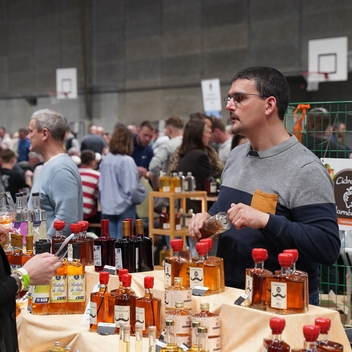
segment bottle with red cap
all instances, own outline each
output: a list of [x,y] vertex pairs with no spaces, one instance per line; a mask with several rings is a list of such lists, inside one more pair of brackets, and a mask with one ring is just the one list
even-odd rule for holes
[[173,239],[169,242],[173,252],[173,255],[165,258],[164,263],[164,283],[166,286],[170,286],[174,285],[174,277],[182,277],[184,283],[186,283],[188,279],[187,274],[187,266],[189,265],[189,261],[181,256],[180,253],[183,247],[183,239]]
[[53,254],[57,251],[61,244],[65,241],[66,237],[66,236],[63,235],[63,230],[65,227],[65,221],[61,220],[55,220],[53,224],[54,230],[55,228],[55,233],[51,238],[51,251]]
[[196,248],[198,255],[198,260],[192,262],[193,265],[188,265],[190,285],[192,289],[196,286],[201,286],[209,288],[203,295],[209,295],[219,293],[221,292],[220,285],[221,276],[220,271],[220,266],[207,260],[206,256],[209,250],[207,243],[203,242],[196,243]]
[[81,230],[79,236],[79,240],[83,245],[81,248],[81,259],[82,265],[92,265],[94,264],[93,253],[94,239],[91,237],[87,236],[87,231],[89,226],[89,222],[87,221],[82,220],[77,223],[81,226]]
[[296,277],[297,281],[302,281],[304,282],[304,286],[305,302],[306,308],[308,311],[309,305],[309,300],[308,277],[308,273],[303,271],[299,270],[296,269],[296,263],[298,259],[299,255],[298,250],[296,249],[286,249],[282,252],[285,253],[291,253],[293,256],[293,261],[294,259],[291,269],[291,274],[292,274]]
[[154,276],[144,276],[144,284],[145,292],[144,296],[136,300],[136,324],[141,323],[143,326],[143,336],[148,338],[149,334],[149,326],[155,326],[157,336],[159,336],[161,332],[160,326],[161,324],[161,300],[153,296],[152,290],[154,286]]
[[131,326],[131,334],[134,335],[135,333],[136,311],[136,301],[137,297],[131,292],[132,274],[123,274],[122,277],[122,283],[123,287],[122,292],[115,297],[115,324],[116,328],[115,332],[119,334],[120,323],[124,323]]
[[303,334],[305,338],[304,347],[303,349],[293,349],[290,351],[295,352],[315,352],[319,351],[317,348],[317,340],[320,333],[320,327],[316,325],[305,325],[303,328]]
[[280,273],[272,275],[273,276],[267,278],[267,311],[279,314],[287,314],[302,313],[306,312],[305,296],[304,289],[304,282],[296,279],[296,277],[290,273],[293,262],[293,255],[290,253],[280,253],[278,256],[278,260],[281,267]]
[[324,335],[322,339],[317,341],[317,350],[320,351],[341,352],[343,351],[343,345],[333,341],[328,340],[328,333],[330,329],[331,325],[331,319],[327,318],[320,317],[315,319],[315,325],[319,326],[320,328],[320,334]]
[[271,318],[269,323],[272,333],[272,337],[269,339],[263,339],[263,347],[262,351],[265,352],[288,352],[290,351],[290,347],[287,343],[282,340],[281,336],[286,324],[285,319],[277,317],[272,317],[274,318]]
[[92,292],[90,296],[90,331],[97,331],[97,327],[99,322],[110,323],[114,323],[114,300],[112,300],[112,296],[108,290],[109,274],[108,272],[100,272],[99,277],[100,286],[98,292]]
[[116,266],[115,259],[115,249],[114,245],[115,243],[115,239],[109,236],[109,221],[106,219],[101,219],[101,237],[94,240],[94,263],[95,271],[101,272],[106,264],[114,267]]
[[250,268],[246,269],[245,274],[245,291],[248,297],[250,303],[250,307],[261,310],[266,310],[267,300],[266,282],[268,277],[272,275],[272,272],[264,268],[264,262],[268,257],[268,253],[266,249],[262,248],[253,248],[252,252],[252,256],[254,263],[254,268]]
[[111,294],[116,297],[116,296],[122,292],[123,288],[122,281],[122,277],[124,274],[128,274],[128,271],[129,270],[121,268],[123,269],[118,269],[118,272],[117,272],[119,280],[119,285],[117,289],[111,290]]

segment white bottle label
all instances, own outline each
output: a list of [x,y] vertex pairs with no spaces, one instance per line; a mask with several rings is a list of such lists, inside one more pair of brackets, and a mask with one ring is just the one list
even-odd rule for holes
[[176,224],[175,227],[176,232],[177,231],[181,230],[181,224]]
[[115,326],[118,327],[119,327],[121,322],[124,323],[126,323],[128,326],[130,323],[130,307],[128,306],[123,306],[115,305],[114,308],[114,312]]
[[216,193],[217,191],[217,183],[215,182],[211,182],[210,185],[210,193]]
[[85,277],[82,273],[82,275],[71,275],[67,277],[68,293],[68,302],[72,302],[74,303],[81,302],[85,302]]
[[123,268],[122,255],[122,253],[121,248],[115,248],[115,262],[116,270],[121,269]]
[[165,307],[169,309],[174,309],[175,307],[175,302],[178,301],[183,301],[184,303],[184,308],[189,309],[193,308],[192,307],[192,291],[189,289],[181,290],[167,289],[166,287],[165,292]]
[[249,302],[252,302],[253,283],[253,278],[251,276],[247,275],[246,276],[246,282],[245,293],[247,294]]
[[135,268],[138,273],[139,270],[139,249],[140,248],[136,247],[135,252]]
[[165,186],[161,189],[163,189],[163,192],[170,192],[170,186]]
[[67,301],[67,279],[66,275],[57,275],[52,278],[51,282],[50,291],[50,301],[53,303],[62,303]]
[[174,192],[176,193],[180,193],[181,191],[181,187],[175,187]]
[[97,304],[98,303],[90,301],[90,324],[97,324]]
[[192,316],[192,321],[198,321],[200,324],[208,329],[208,335],[209,337],[220,336],[220,317],[218,316],[202,317],[196,316]]
[[221,339],[219,335],[218,337],[214,337],[210,338],[208,336],[208,352],[220,352],[221,350]]
[[141,307],[136,307],[136,324],[138,323],[143,325],[143,330],[145,330],[145,309]]
[[93,250],[94,248],[94,265],[97,266],[102,266],[102,262],[101,247],[100,245],[94,245]]
[[[187,334],[189,335],[179,336],[181,335],[176,335],[176,342],[177,346],[185,346],[183,345],[191,346],[191,334]],[[182,352],[184,349],[181,348]]]
[[171,264],[167,263],[164,260],[164,284],[167,286],[171,286],[172,282],[171,281]]
[[287,284],[283,282],[271,282],[271,306],[272,308],[283,309],[287,309]]
[[190,334],[191,332],[191,316],[189,315],[179,315],[171,314],[166,312],[165,315],[165,320],[174,320],[175,322],[174,334]]
[[44,304],[49,303],[49,301],[50,285],[48,284],[46,285],[38,285],[34,287],[32,295],[32,302],[38,304]]
[[167,230],[170,229],[170,223],[164,223],[163,225],[163,229]]
[[192,288],[196,286],[204,286],[204,272],[203,268],[195,267],[190,267],[190,287]]

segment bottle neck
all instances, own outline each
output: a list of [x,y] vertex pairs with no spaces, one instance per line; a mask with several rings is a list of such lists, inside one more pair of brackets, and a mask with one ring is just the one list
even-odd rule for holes
[[145,288],[145,297],[152,297],[152,293],[150,288]]
[[107,292],[108,286],[107,288],[107,284],[102,284],[101,282],[100,287],[100,292]]
[[292,265],[291,270],[293,273],[296,271],[296,265],[295,261]]
[[174,329],[174,327],[172,326],[167,326],[166,328],[165,335],[166,343],[169,344],[175,344]]
[[317,345],[316,341],[312,342],[305,341],[304,345],[304,349],[305,348],[307,352],[315,352],[317,347]]
[[255,262],[254,267],[255,269],[262,270],[263,272],[264,268],[264,261],[260,262]]
[[272,337],[272,341],[277,341],[277,342],[281,341],[282,337],[281,339],[281,334],[273,334]]
[[290,273],[290,268],[286,267],[281,267],[281,274],[285,275]]

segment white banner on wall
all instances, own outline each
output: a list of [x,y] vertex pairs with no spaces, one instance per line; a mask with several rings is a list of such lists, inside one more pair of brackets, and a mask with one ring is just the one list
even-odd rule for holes
[[218,79],[210,79],[206,80],[202,80],[201,82],[203,102],[203,107],[204,111],[207,115],[211,115],[221,117],[221,113],[222,107],[221,103],[220,80]]

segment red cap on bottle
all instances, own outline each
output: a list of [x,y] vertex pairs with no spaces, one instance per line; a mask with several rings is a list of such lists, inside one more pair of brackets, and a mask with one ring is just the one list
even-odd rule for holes
[[178,252],[182,250],[183,244],[183,240],[181,239],[174,239],[170,241],[170,245],[172,249],[174,252]]
[[100,272],[99,277],[100,284],[102,284],[107,285],[109,280],[109,272],[102,272],[104,271]]
[[81,225],[77,223],[75,224],[70,224],[70,228],[71,232],[76,234],[80,232],[81,230]]
[[54,229],[58,231],[60,231],[64,229],[65,225],[65,221],[61,220],[55,220],[53,224]]
[[303,333],[305,338],[307,342],[313,342],[317,341],[318,337],[320,333],[320,327],[316,325],[305,325],[303,328]]
[[321,334],[328,334],[329,331],[331,326],[331,319],[327,318],[320,317],[315,319],[315,325],[319,326]]
[[213,244],[213,242],[212,238],[203,238],[205,239],[201,239],[200,242],[204,242],[207,243],[208,247],[208,252],[210,252],[212,248]]
[[265,261],[268,257],[268,253],[266,249],[262,248],[253,248],[252,251],[252,257],[255,263],[256,262],[261,262]]
[[146,289],[150,289],[153,288],[154,284],[154,277],[152,276],[145,276],[144,279],[144,286]]
[[272,319],[271,317],[269,324],[272,331],[272,334],[282,334],[283,329],[284,331],[285,325],[286,323],[284,318],[274,317]]
[[197,242],[196,244],[196,248],[198,255],[206,255],[208,252],[208,244],[204,242]]
[[292,266],[293,262],[293,255],[290,253],[280,253],[278,256],[278,261],[281,267],[288,268],[290,268]]
[[81,220],[83,221],[79,221],[76,223],[80,224],[81,228],[81,231],[87,231],[87,230],[89,226],[89,222],[87,221],[85,221]]
[[299,257],[298,250],[296,249],[286,249],[282,252],[285,253],[291,253],[293,256],[294,264],[298,259],[298,255]]
[[122,282],[122,276],[126,274],[128,274],[128,269],[119,269],[118,272],[119,281]]
[[130,287],[131,285],[132,279],[132,275],[130,274],[125,274],[123,275],[122,276],[122,283],[123,287]]
[[101,222],[101,235],[105,237],[109,237],[109,221],[106,219],[102,219]]

